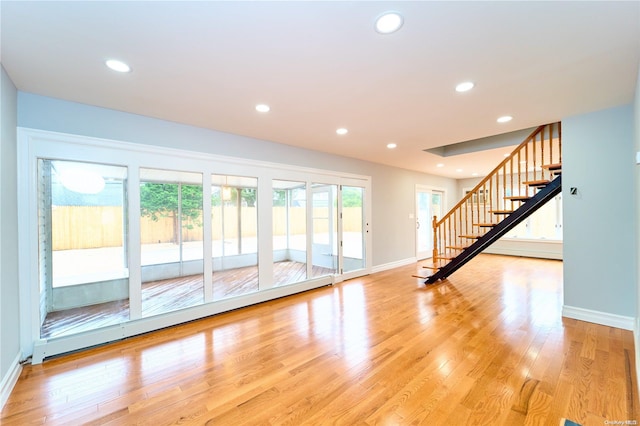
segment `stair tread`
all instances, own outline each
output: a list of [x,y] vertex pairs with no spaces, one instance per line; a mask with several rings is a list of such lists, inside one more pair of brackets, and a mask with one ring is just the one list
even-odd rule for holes
[[481,238],[484,235],[478,234],[468,234],[466,235],[459,235],[460,238],[477,239]]
[[540,166],[544,169],[547,169],[551,171],[553,171],[561,169],[562,165],[562,163],[551,163],[553,164],[548,164]]
[[[433,274],[424,283],[431,284],[444,280],[514,227],[542,205],[550,200],[562,191],[562,166],[560,132],[560,123],[545,125],[551,135],[558,132],[558,137],[549,141],[549,155],[545,156],[544,140],[539,155],[536,151],[537,136],[532,136],[523,143],[525,161],[520,161],[522,156],[519,150],[513,154],[493,172],[472,190],[465,191],[465,197],[439,221],[434,220],[436,226],[434,230],[436,243],[443,254],[434,254],[434,264],[441,265],[444,259],[452,259],[442,267],[433,267]],[[507,166],[511,168],[510,186],[507,182]],[[533,144],[533,157],[529,159],[529,151]],[[515,175],[514,164],[517,165],[517,176]],[[542,131],[543,141],[547,132]],[[457,256],[451,258],[452,253]]]
[[441,269],[442,267],[443,266],[429,265],[423,265],[422,268],[430,269],[435,270]]
[[524,185],[533,186],[544,186],[550,183],[550,181],[545,179],[541,179],[543,180],[537,180],[527,181],[523,182]]
[[455,255],[449,254],[451,255],[439,255],[437,258],[441,260],[446,260],[448,261],[453,259],[457,256]]
[[437,270],[442,268],[448,264],[450,259],[446,259],[438,257],[436,257],[431,259],[431,264],[421,265],[422,268]]

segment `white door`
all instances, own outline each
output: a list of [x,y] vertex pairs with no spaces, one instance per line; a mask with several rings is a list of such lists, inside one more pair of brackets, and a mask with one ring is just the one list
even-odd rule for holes
[[370,246],[369,223],[368,218],[370,214],[367,199],[368,187],[358,181],[345,179],[345,185],[317,183],[312,183],[312,206],[313,212],[311,230],[311,277],[334,274],[341,280],[352,278],[366,274],[370,264]]
[[442,207],[444,195],[443,191],[417,185],[416,188],[416,211],[415,215],[416,221],[416,258],[420,260],[432,257],[433,245],[433,230],[432,225],[433,217],[441,218],[443,213]]

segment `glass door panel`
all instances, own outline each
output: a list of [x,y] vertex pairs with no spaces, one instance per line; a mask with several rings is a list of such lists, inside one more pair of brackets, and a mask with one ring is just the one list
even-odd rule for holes
[[213,293],[215,300],[241,295],[258,291],[258,231],[257,227],[258,221],[257,178],[236,176],[212,175],[211,193],[212,213]]
[[419,260],[432,257],[433,245],[433,230],[432,223],[434,215],[440,220],[444,213],[442,204],[443,204],[444,193],[441,191],[417,187],[416,190],[416,258]]
[[432,193],[431,202],[432,216],[436,216],[439,219],[441,219],[444,213],[442,203],[443,193],[439,191],[433,191]]
[[561,202],[561,195],[558,195],[541,207],[535,212],[529,216],[528,221],[530,225],[530,238],[536,239],[557,240],[561,240],[562,236],[560,223],[562,203]]
[[312,191],[312,204],[313,208],[312,217],[312,276],[314,277],[332,274],[336,273],[338,268],[337,205],[337,185],[319,184],[313,184]]
[[416,195],[416,258],[420,260],[429,257],[433,254],[431,252],[433,246],[431,226],[432,226],[432,216],[430,206],[430,202],[431,195],[429,191],[417,190]]
[[303,281],[307,279],[306,216],[306,183],[300,182],[273,180],[273,257],[274,285],[279,286]]
[[121,323],[129,320],[129,273],[127,255],[126,189],[127,167],[69,161],[39,159],[38,164],[39,271],[41,303],[40,338],[54,338]]
[[203,203],[202,186],[202,174],[196,173],[142,168],[140,172],[140,208],[142,300],[142,316],[147,317],[204,303],[203,247],[202,210]]
[[365,230],[364,205],[364,188],[351,186],[342,186],[342,243],[343,273],[365,268]]

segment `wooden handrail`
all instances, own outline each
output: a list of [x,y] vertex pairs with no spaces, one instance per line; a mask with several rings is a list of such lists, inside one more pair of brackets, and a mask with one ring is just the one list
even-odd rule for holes
[[[551,171],[545,172],[545,166],[553,164],[555,154],[561,163],[561,122],[542,125],[537,128],[470,191],[447,213],[439,220],[434,216],[432,224],[434,232],[434,241],[433,258],[434,262],[450,258],[453,252],[467,246],[465,243],[483,234],[482,228],[489,228],[499,222],[513,210],[513,203],[522,202],[530,195],[529,188],[543,185],[548,181],[544,179],[546,172],[549,177],[554,176]],[[557,144],[554,144],[554,130],[557,131]],[[544,146],[548,140],[548,147]],[[517,179],[513,175],[517,173]]]
[[437,222],[437,226],[441,224],[456,210],[472,197],[473,193],[479,189],[483,185],[491,179],[494,175],[498,174],[499,170],[513,158],[515,153],[519,152],[521,148],[525,147],[529,142],[547,126],[552,125],[557,123],[553,123],[540,126],[533,132],[511,153],[509,157],[507,157],[483,179],[464,197],[441,219]]

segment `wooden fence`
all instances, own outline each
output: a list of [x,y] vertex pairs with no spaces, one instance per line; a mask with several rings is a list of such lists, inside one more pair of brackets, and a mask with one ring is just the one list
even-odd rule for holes
[[[52,230],[53,250],[64,250],[123,246],[123,233],[122,207],[100,206],[54,206],[52,212]],[[156,222],[147,217],[140,217],[141,244],[174,242],[174,219],[170,217],[161,218]],[[255,207],[241,207],[242,237],[255,237],[257,233],[257,212]],[[343,208],[343,224],[345,232],[362,232],[362,209],[358,207]],[[291,235],[304,234],[306,230],[306,222],[305,209],[301,207],[294,207],[289,210],[289,221]],[[237,237],[238,229],[237,207],[224,207],[224,233],[227,238]],[[285,207],[273,207],[273,234],[280,236],[286,234],[287,218]],[[202,241],[203,235],[202,220],[189,222],[187,227],[183,227],[182,234],[183,241]],[[222,238],[222,214],[221,207],[212,207],[212,236],[214,240]],[[316,232],[327,232],[328,221],[315,221]],[[327,210],[320,208],[316,213],[316,218]]]

